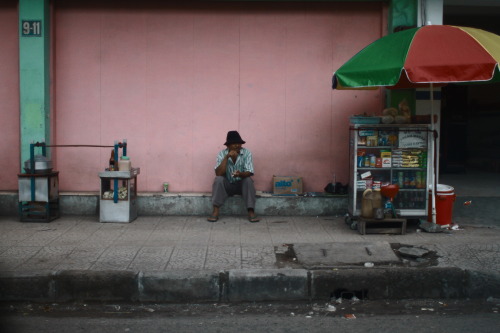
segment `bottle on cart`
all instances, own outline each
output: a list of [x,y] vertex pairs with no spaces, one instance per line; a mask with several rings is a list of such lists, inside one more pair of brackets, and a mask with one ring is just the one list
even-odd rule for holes
[[373,190],[372,203],[373,214],[375,219],[379,220],[384,219],[384,206],[381,192],[380,188],[378,188]]
[[381,192],[380,188],[378,188],[373,190],[372,203],[372,207],[375,208],[383,208],[383,201]]
[[387,200],[384,205],[384,216],[387,220],[388,219],[393,217],[393,204],[390,199],[387,199]]
[[114,154],[114,148],[111,152],[111,155],[109,161],[109,171],[115,171],[117,170],[116,165]]

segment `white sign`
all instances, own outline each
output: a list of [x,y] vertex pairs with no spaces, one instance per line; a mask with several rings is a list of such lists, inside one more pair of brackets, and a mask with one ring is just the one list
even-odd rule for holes
[[398,147],[401,148],[426,148],[427,144],[427,132],[415,131],[400,131],[399,134]]

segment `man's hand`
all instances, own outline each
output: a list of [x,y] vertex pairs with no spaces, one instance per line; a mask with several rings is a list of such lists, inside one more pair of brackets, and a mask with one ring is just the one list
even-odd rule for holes
[[234,171],[236,172],[233,172],[232,176],[235,177],[244,178],[252,176],[252,173],[247,171],[243,172],[242,172],[238,170]]
[[221,162],[219,166],[215,169],[215,174],[218,176],[225,176],[226,173],[227,163],[230,158],[235,162],[239,153],[237,150],[229,150],[228,154],[227,154]]
[[227,155],[228,157],[233,159],[234,160],[238,157],[239,153],[237,150],[230,150],[228,154]]

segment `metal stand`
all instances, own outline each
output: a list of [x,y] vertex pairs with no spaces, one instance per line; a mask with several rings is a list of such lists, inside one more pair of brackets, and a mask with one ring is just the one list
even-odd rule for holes
[[19,201],[18,208],[21,222],[50,222],[60,216],[59,209],[58,180],[59,171],[43,174],[18,174],[19,196]]
[[137,176],[140,172],[140,168],[133,168],[129,171],[108,171],[100,172],[99,176],[101,180],[100,199],[100,222],[131,222],[137,218]]

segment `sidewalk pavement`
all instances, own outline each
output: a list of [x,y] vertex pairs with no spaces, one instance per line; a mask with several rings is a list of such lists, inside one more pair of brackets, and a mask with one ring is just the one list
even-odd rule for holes
[[[405,235],[373,234],[362,235],[344,222],[344,217],[264,216],[260,223],[251,223],[243,216],[223,216],[214,224],[199,216],[141,216],[131,223],[100,223],[97,216],[64,216],[49,223],[19,222],[18,217],[0,217],[0,301],[27,301],[60,302],[67,301],[214,302],[321,300],[350,295],[371,299],[446,298],[500,298],[500,227],[460,224],[459,229],[438,233],[429,233],[419,229],[417,223],[409,224]],[[416,254],[402,254],[404,249]]]

